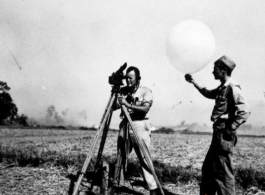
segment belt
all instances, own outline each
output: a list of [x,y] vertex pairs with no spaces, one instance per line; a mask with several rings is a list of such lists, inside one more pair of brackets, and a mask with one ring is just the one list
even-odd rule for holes
[[213,124],[213,129],[218,130],[225,129],[227,126],[227,122],[229,121],[225,118],[218,118]]
[[138,121],[145,120],[149,120],[149,118],[138,119],[136,118],[132,118],[132,121]]

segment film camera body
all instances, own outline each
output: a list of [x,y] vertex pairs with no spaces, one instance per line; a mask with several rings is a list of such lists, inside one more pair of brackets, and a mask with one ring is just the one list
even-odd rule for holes
[[122,80],[126,78],[126,77],[123,72],[126,68],[127,67],[127,63],[125,63],[115,72],[111,74],[113,75],[109,76],[109,84],[115,86],[122,86],[123,84]]
[[[124,85],[123,84],[123,79],[126,79],[126,75],[124,75],[123,71],[126,69],[127,65],[127,63],[125,63],[115,72],[111,74],[113,75],[109,76],[109,84],[114,86],[114,87],[116,91],[116,92],[120,92],[119,89],[120,91],[120,86]],[[127,93],[126,101],[129,103],[133,102],[135,101],[133,97],[130,93]]]

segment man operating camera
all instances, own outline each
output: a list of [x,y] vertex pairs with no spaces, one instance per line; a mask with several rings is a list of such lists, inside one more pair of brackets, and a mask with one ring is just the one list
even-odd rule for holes
[[[120,108],[123,104],[127,109],[130,116],[135,130],[139,138],[142,140],[141,143],[145,144],[148,154],[150,154],[149,148],[150,144],[150,140],[151,136],[149,131],[151,127],[149,119],[149,111],[151,107],[153,102],[153,98],[152,93],[150,89],[141,85],[140,84],[141,77],[140,76],[140,72],[138,68],[131,66],[126,71],[126,82],[127,86],[121,88],[117,98],[116,105],[114,106],[114,110]],[[143,172],[144,178],[150,190],[150,194],[157,194],[158,188],[157,184],[144,158],[134,134],[131,127],[122,111],[121,116],[122,120],[120,124],[120,128],[124,129],[128,128],[128,140],[125,140],[124,136],[120,135],[118,139],[118,149],[120,149],[125,157],[134,149],[140,162]],[[129,144],[127,144],[127,149],[125,146],[127,141],[129,141]],[[123,160],[123,164],[124,164],[126,160]]]

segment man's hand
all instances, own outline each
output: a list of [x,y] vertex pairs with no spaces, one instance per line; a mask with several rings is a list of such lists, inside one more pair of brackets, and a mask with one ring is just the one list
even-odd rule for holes
[[185,80],[190,83],[193,83],[194,85],[195,81],[192,76],[193,75],[187,74],[185,76]]
[[126,100],[124,96],[119,94],[118,93],[118,98],[117,96],[119,104],[121,105],[125,105],[127,107],[131,106],[130,105]]
[[225,129],[224,133],[223,134],[223,139],[228,140],[226,141],[231,141],[234,137],[235,133],[236,132],[230,129]]

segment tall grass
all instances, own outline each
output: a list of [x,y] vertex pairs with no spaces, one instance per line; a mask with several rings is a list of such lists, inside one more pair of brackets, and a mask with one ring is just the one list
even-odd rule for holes
[[[71,153],[63,151],[47,150],[41,150],[33,145],[29,145],[24,147],[16,147],[9,145],[0,145],[0,162],[7,164],[5,165],[22,166],[29,166],[38,167],[50,165],[54,166],[58,166],[66,168],[71,167],[75,167],[77,170],[81,169],[86,157],[84,153],[80,152],[76,153]],[[201,173],[196,169],[189,167],[177,166],[171,166],[170,164],[166,164],[156,160],[153,162],[157,176],[162,183],[179,183],[186,184],[190,182],[195,182],[199,183],[201,178]],[[236,176],[236,183],[238,188],[245,189],[254,186],[259,188],[265,191],[265,173],[257,171],[252,168],[238,168],[235,170]],[[129,173],[135,170],[139,167],[138,161],[134,159],[128,160],[128,171]],[[113,169],[115,162],[115,156],[111,155],[104,158],[110,165]],[[142,173],[139,171],[134,172],[134,176],[138,176]],[[87,169],[92,169],[92,165]],[[92,162],[96,160],[93,158]]]

